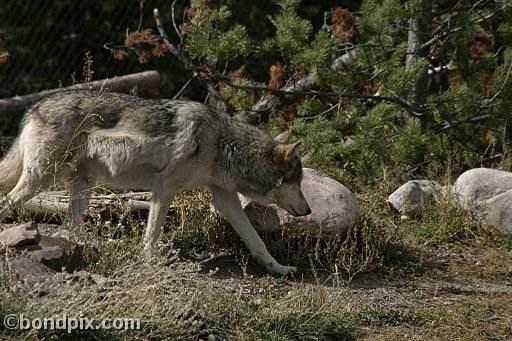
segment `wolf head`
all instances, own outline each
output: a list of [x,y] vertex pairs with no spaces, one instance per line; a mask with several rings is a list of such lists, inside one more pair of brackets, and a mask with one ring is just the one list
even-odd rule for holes
[[282,180],[280,186],[274,191],[272,201],[280,207],[284,209],[293,216],[302,216],[310,214],[311,210],[301,190],[301,183],[303,178],[301,157],[301,142],[297,142],[292,144],[287,144],[288,137],[288,133],[284,133],[275,138],[277,143],[273,151],[274,157],[274,161],[282,176]]

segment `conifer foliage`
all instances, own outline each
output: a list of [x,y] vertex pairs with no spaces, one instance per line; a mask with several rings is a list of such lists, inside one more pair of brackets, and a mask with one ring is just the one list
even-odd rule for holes
[[[305,140],[306,165],[323,170],[338,179],[352,185],[369,185],[390,174],[405,178],[431,167],[441,169],[448,162],[461,168],[481,165],[510,167],[508,153],[511,135],[512,111],[512,1],[366,0],[360,4],[360,10],[351,12],[342,7],[320,8],[325,13],[322,25],[315,24],[304,13],[300,0],[278,0],[273,7],[258,9],[256,20],[239,20],[245,13],[230,8],[243,8],[247,0],[219,1],[195,0],[189,2],[174,1],[172,8],[172,22],[162,22],[156,17],[162,39],[170,53],[165,57],[177,59],[203,87],[212,104],[265,124],[273,133],[290,128],[293,138]],[[264,37],[253,32],[268,32]]]

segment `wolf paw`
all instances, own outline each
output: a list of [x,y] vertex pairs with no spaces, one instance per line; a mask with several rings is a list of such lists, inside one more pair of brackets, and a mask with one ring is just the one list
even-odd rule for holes
[[295,267],[285,266],[278,264],[273,264],[269,266],[269,270],[274,273],[277,274],[284,276],[292,275],[293,274],[297,272],[297,268]]

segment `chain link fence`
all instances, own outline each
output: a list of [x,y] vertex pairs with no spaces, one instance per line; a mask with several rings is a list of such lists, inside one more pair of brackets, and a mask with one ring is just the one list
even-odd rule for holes
[[168,1],[146,0],[142,15],[143,20],[139,23],[140,13],[139,0],[90,0],[86,1],[74,0],[2,0],[0,4],[0,53],[7,51],[9,55],[5,63],[0,66],[0,98],[22,95],[46,89],[70,85],[84,80],[83,69],[85,53],[89,51],[93,62],[94,80],[147,70],[156,67],[155,63],[161,63],[161,61],[151,61],[146,64],[139,64],[135,55],[120,61],[115,59],[110,52],[102,46],[106,43],[123,44],[126,29],[133,31],[141,25],[153,26],[151,8],[160,6],[162,13],[171,6]]
[[[74,0],[0,0],[0,99],[20,95],[24,95],[44,90],[62,87],[89,80],[90,75],[84,75],[85,55],[89,55],[92,62],[92,80],[108,78],[154,69],[159,70],[164,76],[164,86],[160,90],[164,95],[172,93],[174,87],[172,82],[180,76],[181,70],[169,55],[159,58],[151,58],[148,63],[140,64],[135,53],[130,54],[121,60],[115,59],[110,51],[104,48],[104,44],[123,45],[128,29],[131,33],[139,28],[155,28],[151,9],[158,7],[166,24],[170,26],[170,2],[163,0],[145,0],[141,9],[139,0],[90,0],[86,1]],[[0,150],[5,139],[11,140],[8,136],[16,136],[22,112],[17,115],[7,117],[0,116]],[[174,77],[165,77],[171,73]]]

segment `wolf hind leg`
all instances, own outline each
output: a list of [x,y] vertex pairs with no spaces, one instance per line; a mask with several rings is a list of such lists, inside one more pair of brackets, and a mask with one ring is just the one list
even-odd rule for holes
[[242,208],[239,200],[237,194],[218,187],[210,187],[213,197],[213,204],[220,214],[225,217],[248,247],[253,257],[260,263],[265,266],[270,272],[285,275],[296,272],[296,268],[279,264],[269,253],[264,243],[250,222]]
[[25,202],[33,197],[37,192],[50,186],[54,177],[36,168],[24,168],[20,177],[20,178],[15,186],[5,197],[0,204],[2,208],[0,211],[0,221],[2,221]]
[[175,190],[170,190],[165,192],[161,191],[153,191],[148,220],[143,242],[144,246],[144,253],[147,255],[152,255],[154,251],[156,243],[158,242],[166,217],[172,201],[175,195]]

